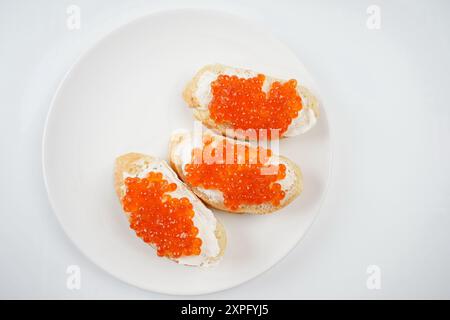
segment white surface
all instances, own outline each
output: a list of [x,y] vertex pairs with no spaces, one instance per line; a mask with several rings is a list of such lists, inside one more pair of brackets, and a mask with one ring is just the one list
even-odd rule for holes
[[[328,112],[334,140],[332,180],[325,203],[316,221],[300,245],[270,271],[236,288],[201,298],[450,298],[450,249],[449,245],[450,213],[449,175],[450,169],[450,111],[448,97],[450,78],[449,3],[445,1],[411,3],[407,1],[378,1],[382,19],[380,31],[366,29],[366,9],[372,2],[348,1],[339,4],[332,0],[309,2],[292,1],[273,6],[273,1],[231,2],[192,1],[192,6],[220,8],[264,23],[301,58],[317,83]],[[0,296],[22,298],[132,298],[155,299],[168,297],[137,289],[114,279],[84,257],[64,234],[48,204],[41,173],[41,140],[45,116],[58,83],[78,55],[109,31],[149,11],[177,7],[177,2],[115,1],[62,1],[4,2],[0,3],[0,111],[2,156],[0,160],[2,173],[0,210],[3,222],[0,226]],[[82,11],[82,29],[70,31],[65,27],[67,5],[77,3]],[[66,268],[70,265],[80,265],[82,277],[81,290],[68,290]],[[368,290],[366,268],[374,264],[381,267],[382,285],[381,290]],[[179,1],[178,6],[186,6],[186,1]]]
[[108,272],[120,279],[144,289],[171,294],[197,294],[214,292],[238,285],[258,275],[274,265],[292,249],[310,226],[318,211],[328,180],[330,168],[330,141],[325,106],[322,111],[321,123],[309,135],[280,142],[280,151],[302,167],[305,188],[299,199],[275,214],[262,216],[216,214],[226,228],[228,243],[224,258],[218,266],[208,269],[188,268],[157,257],[153,249],[136,237],[122,211],[113,188],[113,164],[116,157],[128,152],[141,152],[166,160],[171,133],[181,128],[194,130],[194,118],[181,96],[184,86],[204,64],[220,61],[228,65],[243,66],[282,78],[295,78],[309,88],[313,81],[294,54],[282,44],[241,18],[209,10],[173,10],[149,15],[133,22],[107,36],[86,53],[74,66],[59,88],[51,109],[45,131],[43,153],[44,173],[51,203],[65,231],[83,253]]

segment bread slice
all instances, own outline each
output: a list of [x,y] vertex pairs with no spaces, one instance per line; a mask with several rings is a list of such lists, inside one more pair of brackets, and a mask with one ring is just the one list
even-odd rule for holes
[[[185,88],[183,95],[184,100],[193,111],[194,117],[203,123],[207,127],[227,136],[240,138],[244,138],[242,132],[235,132],[229,129],[236,129],[227,125],[217,123],[210,117],[209,106],[212,99],[211,88],[211,83],[216,80],[219,75],[235,75],[241,78],[248,78],[257,76],[257,72],[245,69],[231,67],[219,64],[205,66],[199,70],[195,76],[189,82]],[[320,114],[319,109],[319,103],[316,97],[304,86],[298,84],[297,89],[298,93],[302,100],[302,109],[297,117],[293,119],[287,131],[282,134],[282,137],[287,137],[299,135],[309,130],[315,125]],[[263,86],[263,90],[269,89],[274,81],[278,81],[282,83],[286,81],[267,76]]]
[[[293,162],[284,156],[273,155],[270,159],[271,163],[283,163],[286,167],[286,178],[278,182],[280,183],[285,194],[279,205],[275,206],[270,203],[242,205],[236,210],[231,210],[224,205],[223,194],[218,190],[214,190],[191,186],[190,187],[194,193],[208,205],[215,208],[233,213],[244,213],[267,214],[278,210],[284,207],[293,201],[303,190],[302,174],[300,168]],[[170,164],[177,173],[180,178],[187,183],[185,173],[183,169],[185,164],[192,162],[191,154],[194,144],[194,139],[191,133],[187,131],[179,131],[172,134],[169,147],[169,156]],[[213,140],[218,141],[225,138],[229,142],[249,145],[245,142],[224,137],[213,133],[209,130],[203,133],[203,137],[206,135],[211,136]]]
[[[170,195],[175,198],[187,197],[192,204],[195,214],[194,219],[194,224],[199,230],[198,236],[202,241],[201,252],[199,256],[183,256],[174,260],[181,264],[199,266],[205,266],[217,263],[223,256],[226,245],[226,234],[223,225],[215,218],[213,214],[192,192],[183,182],[179,180],[175,173],[166,162],[147,155],[136,153],[128,153],[117,158],[115,163],[114,180],[114,187],[121,204],[126,192],[125,179],[128,177],[138,177],[143,178],[147,176],[148,172],[155,171],[163,173],[163,177],[170,183],[176,183],[177,189]],[[129,219],[131,213],[125,212]]]

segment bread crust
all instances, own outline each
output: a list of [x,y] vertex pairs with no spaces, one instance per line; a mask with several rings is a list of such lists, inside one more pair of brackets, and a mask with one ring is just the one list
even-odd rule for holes
[[[294,200],[303,190],[303,181],[300,167],[288,158],[282,156],[278,156],[279,160],[283,162],[293,170],[295,174],[295,182],[292,187],[277,207],[271,204],[253,205],[242,205],[236,210],[232,211],[224,205],[223,201],[215,201],[197,187],[190,186],[191,190],[201,199],[210,206],[217,209],[232,213],[242,213],[265,214],[274,212],[286,206]],[[182,161],[175,151],[178,144],[183,143],[184,139],[189,139],[189,133],[176,133],[171,136],[169,147],[169,162],[171,166],[177,173],[181,180],[187,181],[182,169]],[[225,137],[213,135],[217,139],[231,139]]]
[[[182,94],[184,100],[188,106],[192,108],[193,114],[195,118],[203,123],[207,127],[225,136],[234,137],[241,139],[244,138],[237,133],[230,135],[229,129],[233,129],[225,124],[217,124],[210,116],[209,108],[202,105],[196,95],[199,81],[203,74],[207,72],[211,72],[217,74],[222,74],[229,68],[238,70],[237,68],[233,68],[220,64],[213,64],[211,65],[207,65],[201,68],[196,74],[187,84]],[[316,118],[319,118],[320,114],[319,104],[318,100],[312,92],[307,88],[301,85],[297,85],[297,90],[300,95],[306,98],[306,103],[303,103],[302,110],[312,110]],[[270,84],[276,81],[284,82],[285,80],[267,76],[266,77]],[[247,72],[251,72],[250,70],[238,69]],[[279,138],[286,138],[287,136],[283,135]]]
[[[125,192],[123,175],[124,171],[132,174],[140,172],[139,162],[143,160],[149,163],[151,163],[158,160],[154,157],[148,155],[137,153],[128,153],[116,158],[114,173],[114,188],[122,206],[122,199],[126,192]],[[220,260],[224,254],[227,242],[226,232],[222,223],[216,218],[216,229],[214,233],[218,241],[220,252],[216,257],[210,257],[207,263],[211,264]],[[184,187],[186,192],[192,192],[188,186],[179,180],[178,182]],[[128,219],[130,219],[130,214],[124,211]],[[167,168],[171,170],[170,166],[166,164]],[[170,260],[178,262],[175,258]],[[200,202],[199,200],[200,205],[204,205]],[[195,204],[193,204],[195,209]]]

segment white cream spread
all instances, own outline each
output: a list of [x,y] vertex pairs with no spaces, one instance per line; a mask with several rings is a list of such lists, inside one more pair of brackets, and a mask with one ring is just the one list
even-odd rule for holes
[[[192,159],[192,152],[193,146],[190,134],[189,132],[184,132],[184,138],[182,142],[177,145],[174,151],[175,155],[180,158],[181,162],[181,166],[183,174],[185,174],[185,165],[191,163]],[[223,202],[224,198],[223,199],[223,194],[220,190],[206,189],[199,186],[197,189],[207,195],[209,199],[215,202]]]
[[[290,137],[305,133],[313,127],[317,123],[317,118],[313,109],[308,108],[306,109],[302,109],[297,117],[293,119],[287,130],[284,134],[284,136]],[[302,99],[303,102],[303,96]]]
[[[208,107],[212,99],[211,87],[211,83],[217,79],[220,74],[235,75],[241,78],[249,78],[254,77],[258,74],[249,70],[227,67],[224,72],[218,73],[210,71],[205,71],[198,80],[195,95],[200,105],[200,109],[206,110]],[[297,117],[293,119],[284,135],[289,137],[298,135],[304,133],[312,128],[317,123],[317,118],[314,112],[311,108],[303,108]],[[268,92],[273,81],[266,78],[262,88],[263,92]],[[302,101],[302,105],[304,106],[308,105],[307,98],[300,94]]]
[[286,167],[285,177],[283,179],[276,181],[276,182],[280,184],[281,188],[286,194],[285,193],[285,198],[289,198],[290,194],[290,192],[294,190],[293,186],[296,184],[296,180],[297,178],[295,173],[292,169],[288,164],[288,163],[281,159],[275,157],[271,157],[268,162],[268,164],[284,164]]
[[[217,223],[216,219],[212,212],[179,181],[175,173],[167,164],[162,161],[155,161],[151,163],[147,163],[146,161],[140,160],[137,165],[143,169],[137,174],[131,174],[127,172],[123,172],[123,178],[134,177],[145,178],[149,172],[154,171],[161,172],[166,180],[177,184],[177,189],[169,194],[172,196],[178,198],[187,197],[192,204],[194,209],[193,223],[198,229],[198,237],[202,240],[201,251],[200,255],[194,256],[183,256],[174,260],[184,265],[201,266],[205,266],[214,264],[209,261],[210,258],[217,257],[220,252],[220,247],[217,238],[215,234]],[[126,188],[124,185],[122,188]],[[122,191],[127,191],[123,189]]]

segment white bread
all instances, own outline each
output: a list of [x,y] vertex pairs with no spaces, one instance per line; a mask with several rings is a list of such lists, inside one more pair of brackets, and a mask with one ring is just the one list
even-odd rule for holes
[[[207,204],[212,207],[233,213],[247,213],[264,214],[276,211],[287,205],[295,199],[303,190],[302,176],[300,168],[292,161],[285,157],[272,154],[271,161],[282,163],[286,166],[286,178],[277,182],[281,184],[282,189],[285,193],[285,197],[281,201],[279,205],[275,206],[270,203],[265,203],[257,205],[242,205],[236,210],[232,211],[224,205],[223,196],[219,190],[207,190],[202,188],[190,186],[193,192]],[[172,134],[169,147],[169,161],[171,166],[177,173],[180,178],[186,183],[186,178],[183,168],[186,163],[190,163],[191,159],[189,155],[193,147],[192,134],[187,132],[176,132]],[[214,140],[219,141],[226,138],[229,141],[242,144],[249,144],[246,142],[232,139],[217,135],[208,130],[202,135],[210,135]],[[187,154],[190,159],[185,159]]]
[[[202,122],[207,127],[220,133],[231,137],[244,138],[241,133],[226,129],[233,129],[226,125],[217,123],[210,117],[209,106],[212,98],[211,91],[211,84],[220,74],[235,75],[239,77],[247,78],[256,76],[258,73],[250,70],[231,67],[219,64],[205,66],[199,70],[195,76],[188,83],[183,93],[183,98],[190,108],[191,107],[195,118]],[[287,131],[283,133],[281,137],[287,137],[299,135],[311,129],[315,124],[320,115],[319,108],[319,103],[316,97],[304,86],[298,84],[297,89],[298,93],[302,100],[302,108],[297,118],[293,119]],[[273,82],[278,81],[282,83],[286,81],[268,76],[267,76],[263,86],[263,90],[270,87]]]
[[[168,182],[177,184],[177,190],[171,193],[172,197],[187,197],[192,204],[195,214],[194,219],[194,224],[199,230],[198,236],[202,241],[201,253],[199,256],[179,257],[181,258],[171,259],[181,264],[200,266],[205,266],[217,263],[223,255],[226,245],[226,235],[224,227],[214,216],[210,209],[207,208],[178,178],[175,173],[166,162],[147,155],[136,153],[128,153],[117,158],[115,163],[114,178],[114,187],[121,203],[123,198],[126,193],[125,178],[130,176],[143,178],[151,171],[157,171],[163,173],[163,176]],[[125,214],[129,217],[129,213],[125,212]],[[213,252],[217,254],[210,256]]]

